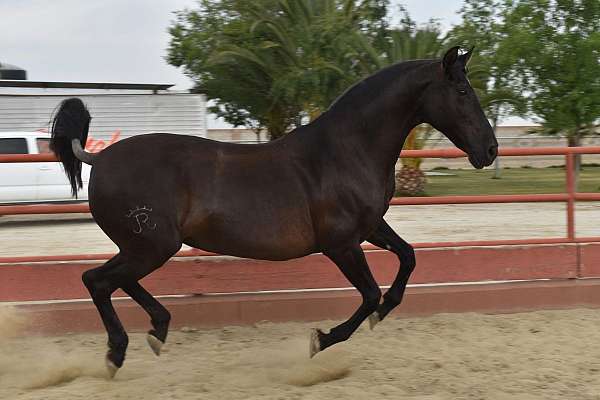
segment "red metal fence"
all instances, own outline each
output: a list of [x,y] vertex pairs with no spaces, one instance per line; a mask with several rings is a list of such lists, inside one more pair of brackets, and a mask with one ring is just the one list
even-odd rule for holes
[[[401,205],[464,204],[499,203],[532,202],[565,202],[567,206],[566,216],[567,220],[567,231],[565,237],[509,240],[497,240],[475,241],[420,243],[413,244],[415,248],[430,248],[453,247],[543,244],[559,244],[600,242],[600,237],[577,237],[575,231],[575,201],[600,201],[600,193],[577,193],[574,171],[574,155],[579,154],[600,154],[600,147],[541,147],[539,148],[506,148],[500,149],[499,156],[524,156],[561,155],[565,156],[566,168],[565,192],[553,194],[496,195],[450,196],[428,197],[405,197],[393,198],[390,203],[392,206]],[[8,205],[0,206],[0,215],[39,214],[74,213],[82,213],[89,212],[88,204],[76,204],[74,205]],[[98,260],[111,258],[112,254],[80,254],[74,255],[25,257],[0,257],[0,263],[38,262],[46,261]],[[406,150],[401,152],[401,157],[442,158],[458,158],[467,156],[463,152],[457,149],[438,149],[436,150]],[[53,156],[46,155],[0,155],[0,163],[37,162],[57,161]],[[180,251],[176,256],[213,256],[217,254],[196,250]],[[377,249],[371,246],[364,246],[368,250]]]

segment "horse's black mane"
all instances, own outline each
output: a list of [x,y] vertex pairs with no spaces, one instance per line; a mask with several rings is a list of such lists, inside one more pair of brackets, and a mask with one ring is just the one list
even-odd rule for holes
[[368,104],[376,98],[400,76],[408,73],[417,67],[439,61],[440,60],[410,60],[391,65],[367,77],[350,87],[335,100],[332,103],[326,111],[331,111],[339,107],[350,107]]

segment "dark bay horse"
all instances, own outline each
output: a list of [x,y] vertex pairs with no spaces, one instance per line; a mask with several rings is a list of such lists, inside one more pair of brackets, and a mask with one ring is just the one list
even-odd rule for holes
[[[415,266],[415,256],[412,247],[398,236],[383,219],[394,191],[395,164],[406,137],[414,126],[427,122],[445,134],[457,147],[465,151],[474,168],[489,166],[496,157],[498,144],[476,96],[467,79],[465,69],[472,52],[461,54],[455,46],[440,60],[409,61],[390,66],[354,85],[316,120],[271,143],[248,145],[224,143],[191,136],[167,134],[140,135],[116,143],[98,154],[87,153],[82,148],[87,137],[90,115],[81,100],[74,98],[63,101],[53,121],[51,147],[63,164],[74,193],[81,184],[81,161],[92,165],[89,187],[89,202],[92,215],[99,226],[119,248],[119,253],[103,265],[85,272],[82,278],[98,310],[108,334],[107,366],[113,376],[124,362],[128,337],[111,303],[111,294],[120,287],[149,314],[153,328],[148,335],[149,344],[157,356],[167,336],[170,313],[137,282],[161,266],[185,244],[201,249],[226,255],[267,260],[286,260],[321,252],[331,259],[362,296],[362,303],[348,320],[325,333],[319,330],[311,332],[310,356],[350,337],[368,316],[373,326],[400,303],[409,277]],[[369,269],[361,245],[364,240],[397,254],[401,267],[390,289],[383,296]]]

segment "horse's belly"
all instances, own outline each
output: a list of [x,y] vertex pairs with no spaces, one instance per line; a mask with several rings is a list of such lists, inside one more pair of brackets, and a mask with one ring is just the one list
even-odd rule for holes
[[249,231],[244,235],[231,235],[231,232],[221,232],[217,230],[207,235],[195,235],[185,239],[184,243],[190,246],[207,251],[214,252],[219,254],[246,258],[270,260],[285,260],[302,257],[316,251],[313,241],[308,240],[301,236],[295,237],[288,235],[284,237],[274,238],[270,235],[264,236],[257,232]]
[[218,213],[212,213],[202,218],[196,218],[197,223],[187,228],[184,234],[184,243],[197,248],[221,254],[249,258],[272,260],[283,260],[301,257],[316,251],[315,236],[311,221],[307,214],[291,207],[279,212],[271,210],[267,211],[256,208],[249,210],[238,210],[234,208]]

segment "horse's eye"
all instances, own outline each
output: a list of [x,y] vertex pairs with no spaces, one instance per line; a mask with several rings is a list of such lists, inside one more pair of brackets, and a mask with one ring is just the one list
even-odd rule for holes
[[461,95],[465,95],[467,94],[467,90],[464,88],[460,88],[459,90],[458,88],[458,93]]

